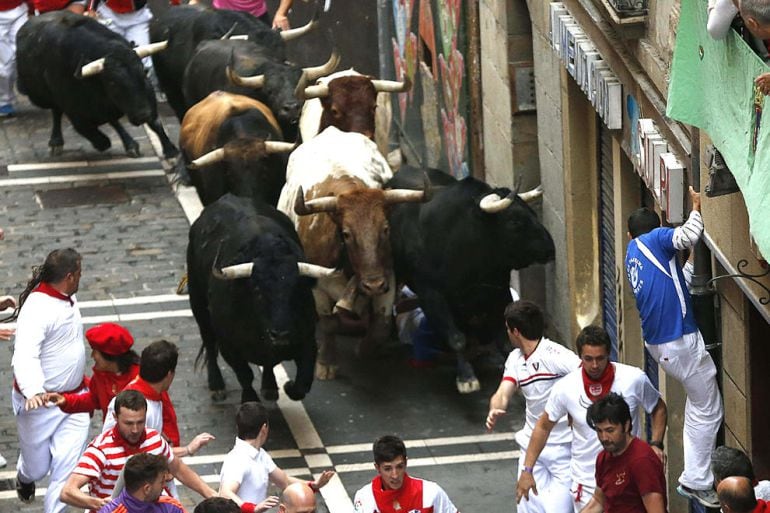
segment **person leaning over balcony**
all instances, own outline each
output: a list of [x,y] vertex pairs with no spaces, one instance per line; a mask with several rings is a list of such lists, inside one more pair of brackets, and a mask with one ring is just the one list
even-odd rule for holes
[[[740,14],[746,27],[754,38],[760,40],[751,46],[766,63],[770,58],[770,52],[767,45],[770,40],[770,3],[765,0],[741,0],[739,4],[740,8]],[[770,94],[770,73],[762,73],[754,80],[755,84],[764,95]]]
[[708,5],[708,13],[707,30],[709,34],[713,39],[718,40],[724,39],[728,33],[732,23],[739,11],[737,0],[709,0]]
[[709,465],[723,413],[722,402],[716,379],[716,367],[708,352],[696,323],[686,282],[677,258],[678,251],[694,247],[703,231],[703,223],[700,212],[700,194],[689,188],[693,208],[686,222],[678,228],[661,227],[660,217],[653,211],[645,208],[637,209],[628,218],[629,242],[625,261],[627,278],[632,288],[640,316],[645,346],[651,355],[665,372],[682,384],[687,395],[684,417],[684,470],[680,476],[677,490],[681,495],[695,500],[707,507],[718,508],[718,501],[713,486],[713,478]]

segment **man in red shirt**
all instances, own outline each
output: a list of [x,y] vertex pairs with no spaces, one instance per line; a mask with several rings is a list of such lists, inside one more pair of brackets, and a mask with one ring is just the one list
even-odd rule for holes
[[724,479],[717,485],[717,493],[723,513],[770,513],[770,502],[756,499],[753,486],[751,480],[745,477],[732,476]]
[[611,393],[590,406],[587,411],[587,422],[596,432],[603,449],[596,458],[596,488],[594,496],[581,513],[667,513],[667,508],[665,479],[662,462],[649,445],[631,434],[632,424],[629,406],[620,394]]

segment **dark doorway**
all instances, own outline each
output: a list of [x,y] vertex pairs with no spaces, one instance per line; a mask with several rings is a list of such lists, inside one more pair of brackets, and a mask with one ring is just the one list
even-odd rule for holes
[[767,370],[767,364],[770,360],[770,325],[760,314],[753,305],[749,305],[749,330],[748,355],[750,378],[750,386],[751,458],[757,479],[770,479],[770,416],[767,412],[767,405],[770,398],[770,374]]

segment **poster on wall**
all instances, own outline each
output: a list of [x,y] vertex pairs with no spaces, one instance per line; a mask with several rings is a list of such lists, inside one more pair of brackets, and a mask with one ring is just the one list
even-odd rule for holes
[[421,162],[412,164],[438,168],[458,178],[469,176],[467,72],[464,56],[467,49],[464,6],[462,0],[392,0],[391,41],[392,58],[397,80],[409,79],[414,85],[408,94],[399,95],[397,104],[394,108],[394,117],[401,131],[401,145],[407,147],[406,155],[414,154]]

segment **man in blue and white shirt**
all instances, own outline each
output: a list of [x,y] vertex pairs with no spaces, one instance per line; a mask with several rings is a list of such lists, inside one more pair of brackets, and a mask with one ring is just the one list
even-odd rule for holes
[[677,252],[695,246],[703,230],[703,223],[700,212],[700,195],[690,187],[692,210],[686,222],[678,228],[661,227],[660,219],[655,212],[644,208],[634,211],[628,219],[629,241],[625,263],[627,276],[632,288],[640,316],[645,345],[651,355],[668,375],[683,384],[687,395],[684,423],[684,469],[679,479],[678,492],[708,507],[718,508],[718,500],[713,489],[713,477],[709,467],[710,456],[723,415],[722,403],[716,380],[716,368],[696,324],[685,277],[677,258]]

